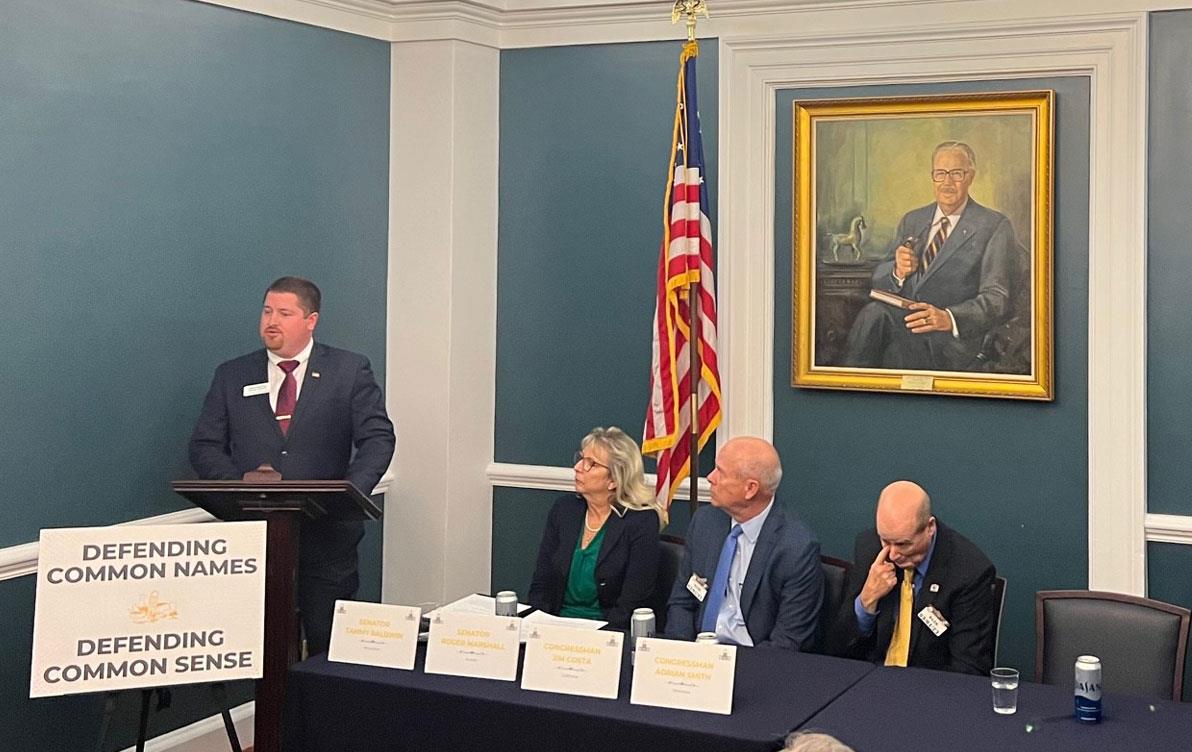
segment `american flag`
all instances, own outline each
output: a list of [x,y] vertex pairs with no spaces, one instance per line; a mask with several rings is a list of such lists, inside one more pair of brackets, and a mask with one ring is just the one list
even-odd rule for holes
[[701,370],[697,393],[698,415],[698,447],[702,449],[721,421],[721,400],[716,345],[717,321],[713,255],[702,145],[696,96],[696,63],[698,43],[687,42],[680,57],[672,147],[663,220],[664,227],[658,269],[649,404],[643,440],[643,453],[657,455],[657,503],[667,509],[680,483],[690,475],[690,438],[692,431],[690,367],[691,313],[687,292],[690,284],[698,284],[700,322],[698,348]]

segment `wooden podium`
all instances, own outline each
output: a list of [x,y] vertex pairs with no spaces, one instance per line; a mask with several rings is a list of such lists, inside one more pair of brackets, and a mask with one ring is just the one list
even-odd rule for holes
[[267,524],[264,664],[262,678],[257,681],[253,749],[257,752],[282,752],[282,719],[286,679],[289,666],[299,658],[299,632],[294,602],[301,519],[363,520],[380,518],[382,510],[348,481],[285,481],[270,467],[246,474],[245,480],[204,481],[200,480],[173,481],[172,487],[178,493],[217,518],[224,521],[265,520]]

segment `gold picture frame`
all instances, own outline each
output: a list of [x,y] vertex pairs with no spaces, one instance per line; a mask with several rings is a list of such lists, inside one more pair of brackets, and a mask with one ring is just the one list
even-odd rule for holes
[[1054,91],[799,101],[793,102],[792,386],[1041,400],[1054,400],[1053,347],[1053,195]]

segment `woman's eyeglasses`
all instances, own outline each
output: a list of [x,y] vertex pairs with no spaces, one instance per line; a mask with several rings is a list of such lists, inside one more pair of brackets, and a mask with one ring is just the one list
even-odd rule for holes
[[582,471],[587,472],[591,471],[593,467],[598,466],[608,469],[608,466],[597,461],[593,458],[584,455],[582,451],[577,451],[573,457],[573,465],[578,467]]

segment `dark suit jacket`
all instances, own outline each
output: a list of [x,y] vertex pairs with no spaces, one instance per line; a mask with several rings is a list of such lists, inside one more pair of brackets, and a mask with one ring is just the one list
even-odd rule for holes
[[[819,545],[808,528],[795,516],[787,512],[775,501],[763,525],[747,571],[740,598],[747,629],[756,647],[769,646],[805,651],[814,647],[824,590]],[[686,548],[668,603],[666,635],[681,639],[693,639],[702,621],[704,603],[696,599],[686,586],[693,573],[712,583],[721,549],[733,523],[731,517],[718,507],[702,506],[693,517],[687,535]]]
[[[627,628],[634,608],[647,606],[656,583],[659,554],[659,517],[655,511],[615,509],[605,524],[604,538],[597,556],[595,575],[599,602],[605,618],[612,627]],[[580,538],[587,508],[585,500],[575,494],[567,494],[556,501],[548,516],[528,597],[528,604],[556,616],[561,609],[575,547]]]
[[[244,473],[268,462],[288,480],[349,480],[365,494],[370,494],[387,468],[395,447],[393,427],[387,416],[382,394],[365,356],[314,343],[288,433],[284,437],[270,407],[268,393],[244,398],[243,387],[268,381],[268,360],[264,349],[221,364],[216,371],[190,441],[189,454],[192,467],[202,479],[240,479]],[[359,522],[343,523],[323,521],[302,525],[300,554],[303,565],[337,559],[352,554],[364,528]]]
[[[995,606],[991,590],[995,575],[994,566],[976,546],[958,533],[937,521],[937,539],[926,576],[914,600],[908,666],[987,675],[993,664]],[[868,530],[857,537],[845,600],[829,634],[829,646],[834,654],[882,663],[889,645],[898,609],[899,591],[897,586],[880,601],[873,633],[867,638],[859,632],[853,605],[868,575],[869,568],[882,546],[875,530]],[[934,605],[951,626],[937,638],[916,615],[928,605]]]
[[[950,233],[939,254],[926,271],[918,271],[898,286],[893,276],[894,263],[892,259],[876,266],[872,287],[951,310],[960,334],[959,340],[946,333],[923,335],[933,337],[933,353],[937,366],[963,369],[970,366],[986,333],[1012,315],[1014,287],[1022,285],[1026,251],[1018,242],[1009,219],[1000,213],[980,205],[970,197],[962,216]],[[909,237],[916,237],[915,249],[926,249],[937,204],[933,203],[907,213],[898,225],[896,244]]]

